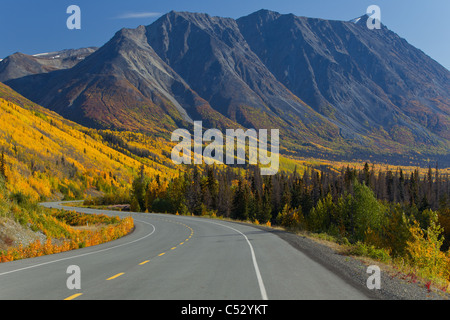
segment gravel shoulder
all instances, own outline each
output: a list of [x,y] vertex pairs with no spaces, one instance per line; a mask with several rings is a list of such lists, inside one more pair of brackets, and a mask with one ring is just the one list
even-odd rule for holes
[[4,217],[0,217],[0,250],[7,250],[11,247],[19,247],[21,244],[24,248],[33,242],[38,240],[44,244],[47,238],[42,232],[35,232],[30,229],[25,227],[21,225],[17,222],[12,219]]

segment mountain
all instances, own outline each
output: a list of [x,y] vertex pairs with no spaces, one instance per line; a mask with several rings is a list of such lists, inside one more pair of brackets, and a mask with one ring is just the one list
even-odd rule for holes
[[[404,162],[415,158],[448,161],[450,150],[450,72],[383,25],[380,30],[369,30],[366,26],[367,15],[353,21],[332,21],[261,10],[240,19],[213,17],[203,13],[170,12],[148,26],[120,30],[109,42],[72,67],[48,72],[37,69],[22,77],[4,82],[31,100],[55,111],[67,118],[90,127],[138,131],[168,138],[176,127],[191,127],[193,120],[204,120],[204,127],[224,128],[280,128],[281,152],[304,156],[398,160]],[[0,69],[0,77],[5,77],[5,72]]]
[[212,110],[206,101],[200,97],[165,63],[159,57],[147,43],[146,31],[144,27],[135,29],[122,29],[106,44],[73,68],[50,73],[41,73],[8,82],[30,99],[53,110],[66,117],[87,126],[149,132],[157,135],[170,132],[179,126],[185,126],[193,122],[187,111],[198,118],[203,112],[211,115],[210,119],[227,124],[229,121]]
[[337,131],[337,127],[323,118],[297,97],[278,81],[251,49],[242,35],[235,20],[227,18],[214,17],[204,14],[171,12],[148,27],[148,41],[161,58],[169,65],[201,96],[208,101],[213,108],[228,118],[248,128],[281,128],[285,134],[297,139],[316,139],[331,138]]
[[32,75],[41,73],[45,73],[58,70],[71,68],[98,49],[94,47],[88,47],[90,48],[73,49],[69,49],[56,52],[32,55],[28,55],[18,52],[0,61],[0,82],[4,82],[10,80],[20,78],[28,75]]
[[281,14],[263,10],[237,20],[240,30],[252,49],[281,83],[320,113],[331,119],[335,118],[344,135],[351,135],[355,132],[365,135],[370,135],[373,128],[382,127],[397,141],[408,143],[394,137],[398,129],[415,143],[438,143],[439,139],[430,136],[429,131],[444,139],[450,139],[450,75],[449,71],[385,27],[380,30],[370,30],[366,27],[367,15],[362,16],[356,23],[307,18]]

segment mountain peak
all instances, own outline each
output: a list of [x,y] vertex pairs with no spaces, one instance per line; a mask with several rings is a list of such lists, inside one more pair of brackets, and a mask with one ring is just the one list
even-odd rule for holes
[[186,20],[211,19],[212,17],[206,13],[201,13],[185,11],[175,11],[173,10],[160,18],[165,19],[173,20],[177,18],[182,18]]
[[368,17],[367,14],[366,14],[359,16],[348,21],[356,24],[362,23],[360,22],[362,21],[366,21]]
[[[353,23],[356,25],[364,27],[367,27],[367,22],[371,15],[367,14],[367,13],[353,19],[349,20],[349,22]],[[384,30],[388,29],[381,21],[380,23],[381,29],[385,29]]]
[[266,9],[262,9],[250,14],[245,18],[253,18],[258,19],[262,22],[266,22],[273,21],[279,18],[279,17],[283,15],[277,12]]
[[256,14],[260,16],[269,17],[277,17],[281,15],[279,12],[274,11],[266,9],[261,9],[257,11],[252,14]]

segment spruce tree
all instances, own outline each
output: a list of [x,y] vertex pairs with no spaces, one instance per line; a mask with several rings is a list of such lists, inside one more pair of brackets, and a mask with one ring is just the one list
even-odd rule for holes
[[249,190],[247,184],[241,179],[239,179],[238,186],[234,196],[233,201],[231,216],[232,218],[242,220],[247,220],[249,217]]
[[0,173],[6,181],[7,178],[6,173],[6,166],[4,154],[4,151],[2,150],[0,162]]

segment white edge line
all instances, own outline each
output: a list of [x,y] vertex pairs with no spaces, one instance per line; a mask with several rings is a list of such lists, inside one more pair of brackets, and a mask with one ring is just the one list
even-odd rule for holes
[[[240,231],[232,227],[222,224],[206,220],[204,220],[205,223],[206,222],[214,224],[231,229],[237,232],[243,236],[246,240],[250,248],[253,263],[258,282],[261,294],[262,299],[264,300],[268,300],[267,292],[266,291],[262,277],[260,272],[256,258],[253,247],[246,235]],[[199,221],[203,221],[203,220],[197,220]]]
[[[86,253],[68,257],[60,259],[50,261],[34,265],[1,273],[0,272],[0,276],[21,271],[38,267],[54,263],[77,258],[94,254],[118,248],[127,245],[140,241],[148,237],[153,234],[156,230],[156,228],[153,224],[140,220],[139,220],[132,218],[136,221],[146,224],[150,225],[153,227],[153,231],[146,235],[138,239],[122,244],[118,245],[108,248],[97,250],[93,252]],[[65,253],[74,252],[73,250],[71,251],[65,251]],[[92,248],[94,247],[90,247],[88,248]],[[19,261],[21,260],[16,260]]]

